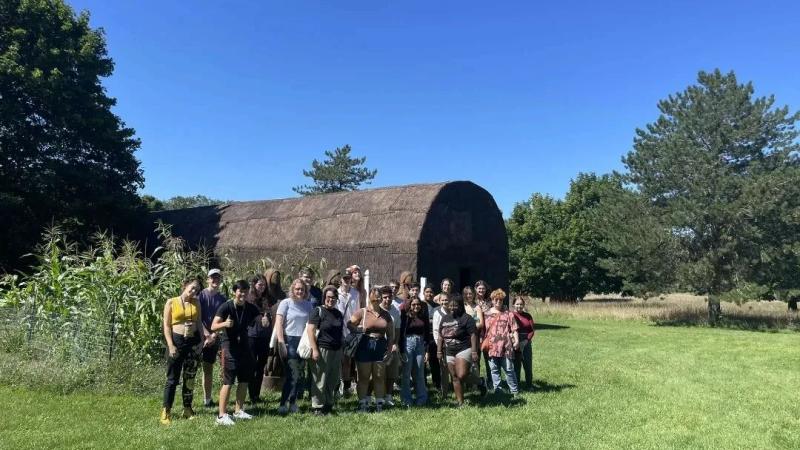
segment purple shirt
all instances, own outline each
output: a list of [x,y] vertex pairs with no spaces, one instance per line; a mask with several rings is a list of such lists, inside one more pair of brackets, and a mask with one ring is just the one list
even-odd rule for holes
[[205,328],[210,331],[213,320],[219,307],[227,302],[227,299],[219,292],[213,295],[211,293],[208,289],[203,289],[198,295],[198,300],[201,307],[201,311],[202,315],[201,319]]

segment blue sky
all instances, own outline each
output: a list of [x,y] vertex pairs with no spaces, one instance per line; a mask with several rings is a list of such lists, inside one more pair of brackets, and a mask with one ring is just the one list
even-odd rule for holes
[[104,81],[110,94],[118,99],[117,112],[143,141],[139,155],[146,178],[144,192],[160,197],[201,194],[220,199],[245,200],[292,197],[291,187],[309,182],[301,172],[325,151],[350,143],[356,156],[367,156],[367,165],[380,171],[372,187],[466,179],[491,191],[504,214],[536,191],[562,197],[577,172],[605,172],[623,168],[619,158],[631,148],[634,130],[657,118],[657,101],[694,83],[698,70],[735,70],[740,80],[752,80],[759,95],[775,94],[778,104],[800,109],[800,41],[796,32],[800,2],[671,2],[621,1],[587,2],[349,1],[224,2],[72,0],[74,9],[91,11],[93,26],[105,28],[109,52],[116,63],[115,75]]

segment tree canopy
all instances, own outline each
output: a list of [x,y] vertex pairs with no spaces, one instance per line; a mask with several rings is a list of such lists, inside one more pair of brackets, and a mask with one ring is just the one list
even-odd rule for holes
[[90,28],[88,12],[77,14],[61,0],[43,1],[6,0],[0,3],[0,138],[0,214],[14,219],[0,230],[0,266],[19,266],[19,256],[33,248],[44,225],[65,220],[82,229],[97,227],[109,228],[117,224],[130,223],[130,215],[140,204],[137,192],[144,180],[140,165],[134,154],[140,145],[134,131],[112,112],[115,100],[107,95],[100,80],[111,75],[115,64],[107,53],[103,30]]
[[311,195],[356,190],[364,183],[369,184],[377,174],[377,170],[371,170],[362,166],[366,161],[366,157],[356,158],[350,156],[351,149],[349,145],[330,151],[324,151],[327,158],[321,162],[314,159],[311,170],[303,170],[303,175],[312,179],[315,184],[292,187],[295,192],[304,196]]
[[709,73],[700,71],[697,84],[658,103],[659,117],[643,129],[637,129],[633,149],[622,159],[628,170],[625,178],[647,203],[661,223],[677,240],[682,255],[676,272],[682,285],[700,294],[708,294],[712,299],[738,288],[744,283],[760,281],[787,288],[800,282],[797,250],[800,197],[797,192],[799,143],[795,124],[800,115],[789,113],[788,107],[774,108],[774,97],[755,97],[752,83],[740,84],[733,72],[724,74],[718,70]]
[[555,299],[574,300],[581,298],[589,292],[617,292],[622,288],[620,278],[612,275],[599,262],[610,255],[602,245],[603,237],[594,226],[592,213],[603,197],[619,181],[607,176],[599,177],[593,174],[580,174],[571,182],[570,189],[563,202],[540,194],[534,194],[530,200],[516,205],[507,223],[510,254],[510,274],[512,288],[541,297],[551,297]]

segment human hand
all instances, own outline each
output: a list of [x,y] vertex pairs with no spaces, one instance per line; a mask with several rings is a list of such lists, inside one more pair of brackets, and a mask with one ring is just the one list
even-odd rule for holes
[[318,350],[312,349],[312,358],[314,362],[318,361],[320,356],[320,352]]
[[223,323],[223,327],[226,328],[231,328],[233,325],[234,324],[232,319],[230,317],[224,322]]
[[270,322],[269,317],[266,315],[262,315],[261,320],[261,326],[266,328],[267,327],[269,326]]
[[168,345],[168,348],[169,356],[173,358],[177,355],[177,349],[175,345],[173,343],[172,345]]
[[472,358],[473,362],[478,362],[479,360],[479,352],[475,351],[473,351],[472,354]]

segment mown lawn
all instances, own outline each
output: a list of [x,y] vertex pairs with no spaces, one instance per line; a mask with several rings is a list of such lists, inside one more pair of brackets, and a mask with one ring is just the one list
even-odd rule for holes
[[555,316],[540,316],[534,351],[537,391],[525,393],[517,404],[503,399],[473,397],[473,406],[459,410],[442,405],[423,409],[401,410],[362,416],[347,411],[335,417],[315,418],[306,413],[284,418],[275,416],[273,399],[254,421],[223,430],[213,424],[213,413],[204,409],[196,421],[175,420],[170,428],[158,425],[159,396],[76,394],[61,396],[34,389],[0,386],[0,406],[4,412],[0,425],[0,447],[194,448],[198,447],[255,448],[653,448],[800,448],[800,333],[770,333],[702,328],[661,327],[638,321],[560,319]]

